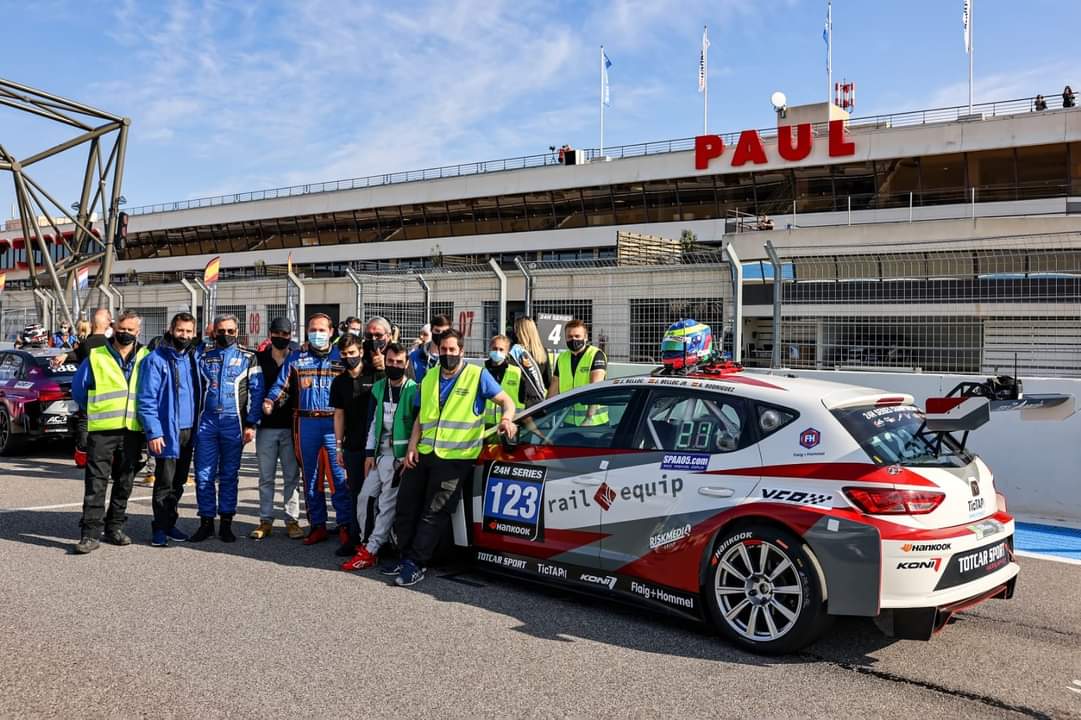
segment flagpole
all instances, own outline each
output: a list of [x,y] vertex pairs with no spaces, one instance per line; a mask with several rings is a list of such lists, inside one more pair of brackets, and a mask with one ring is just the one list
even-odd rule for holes
[[968,27],[968,55],[969,59],[968,68],[969,97],[968,106],[968,115],[973,115],[973,63],[974,53],[973,30],[973,10],[974,0],[970,0],[969,4]]
[[604,46],[601,44],[599,58],[599,91],[600,113],[600,132],[599,155],[602,159],[604,156],[604,70]]
[[708,47],[706,42],[708,27],[704,25],[702,54],[703,62],[703,135],[708,134]]
[[827,10],[827,119],[829,119],[829,106],[832,102],[833,96],[832,67],[832,1],[829,0]]

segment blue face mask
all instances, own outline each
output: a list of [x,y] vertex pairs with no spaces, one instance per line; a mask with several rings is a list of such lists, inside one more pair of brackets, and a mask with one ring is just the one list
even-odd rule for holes
[[491,350],[489,354],[489,359],[493,365],[501,365],[506,359],[506,355],[503,351],[497,350]]
[[329,333],[326,331],[309,331],[307,335],[308,342],[313,346],[321,350],[329,345]]

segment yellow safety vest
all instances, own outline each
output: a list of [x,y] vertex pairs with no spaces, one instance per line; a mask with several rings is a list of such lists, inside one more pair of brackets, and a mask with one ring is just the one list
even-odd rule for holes
[[133,431],[141,431],[142,427],[136,415],[136,393],[140,363],[150,352],[144,347],[137,350],[130,378],[125,379],[123,370],[106,345],[91,349],[89,356],[90,365],[94,380],[94,387],[89,389],[87,410],[88,432],[125,429]]
[[[571,371],[571,360],[572,354],[568,349],[559,353],[557,360],[557,367],[560,395],[575,388],[590,385],[590,370],[595,356],[599,349],[594,346],[588,346],[583,353],[575,371]],[[590,406],[582,404],[576,404],[564,419],[564,424],[579,426],[591,426],[608,424],[609,418],[607,410],[597,406],[592,416],[587,419],[587,412]]]
[[[509,395],[514,402],[517,409],[521,410],[524,406],[519,400],[519,392],[522,375],[520,368],[508,364],[501,383],[501,389]],[[485,427],[492,427],[498,424],[502,416],[502,406],[493,401],[487,401],[484,420]]]
[[421,401],[418,419],[421,432],[418,451],[424,454],[435,452],[437,457],[450,460],[478,458],[481,450],[484,427],[484,417],[475,413],[475,403],[479,387],[481,369],[478,365],[467,364],[460,372],[445,404],[441,409],[439,388],[441,372],[435,369],[425,374],[421,384]]

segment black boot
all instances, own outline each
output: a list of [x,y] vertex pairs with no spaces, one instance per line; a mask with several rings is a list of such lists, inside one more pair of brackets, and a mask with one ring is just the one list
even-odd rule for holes
[[233,514],[226,514],[222,513],[220,517],[219,534],[219,538],[224,542],[231,543],[236,541],[236,537],[231,528],[233,516]]
[[214,518],[201,518],[199,527],[194,534],[189,537],[189,542],[200,542],[214,535]]

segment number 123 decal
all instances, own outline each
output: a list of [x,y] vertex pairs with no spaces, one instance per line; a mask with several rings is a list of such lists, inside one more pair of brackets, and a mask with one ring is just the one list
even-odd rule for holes
[[533,541],[543,540],[541,521],[546,468],[534,465],[500,462],[492,462],[487,475],[483,498],[483,531]]

